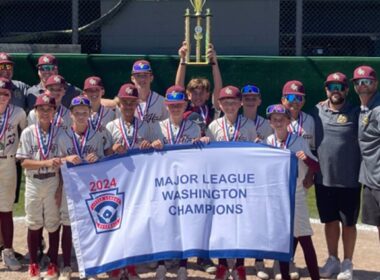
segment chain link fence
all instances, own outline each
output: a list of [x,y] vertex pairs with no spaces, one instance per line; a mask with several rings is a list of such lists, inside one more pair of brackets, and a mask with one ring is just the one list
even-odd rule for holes
[[368,0],[280,0],[280,55],[331,56],[380,56],[380,23],[379,19],[380,9],[380,1]]

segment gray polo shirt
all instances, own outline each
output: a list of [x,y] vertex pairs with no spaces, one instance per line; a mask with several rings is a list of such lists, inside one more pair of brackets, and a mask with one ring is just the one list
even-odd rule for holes
[[12,86],[12,94],[11,98],[10,103],[16,106],[20,107],[25,110],[26,108],[26,102],[27,90],[29,89],[29,85],[28,85],[23,82],[15,80],[11,80]]
[[347,103],[338,111],[333,111],[329,109],[328,104],[316,105],[311,112],[315,122],[315,134],[316,150],[320,166],[320,172],[316,174],[315,183],[331,187],[353,188],[360,187],[359,181],[360,157],[360,152],[358,140],[358,123],[359,107],[355,107]]
[[359,142],[362,158],[359,181],[367,186],[371,188],[380,190],[380,94],[378,91],[370,101],[367,107],[362,109],[359,116]]
[[[26,97],[26,100],[28,111],[32,110],[34,107],[35,102],[38,95],[43,94],[44,90],[40,82],[39,84],[33,86],[28,89]],[[72,99],[73,98],[79,95],[80,95],[81,91],[80,89],[70,84],[69,83],[66,91],[65,94],[62,99],[62,103],[66,108],[70,108],[70,103]]]

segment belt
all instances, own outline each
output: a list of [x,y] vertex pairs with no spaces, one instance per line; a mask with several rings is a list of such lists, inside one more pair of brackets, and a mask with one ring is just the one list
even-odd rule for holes
[[42,180],[54,177],[56,176],[56,173],[52,172],[52,173],[36,174],[33,175],[33,179],[34,178]]
[[13,158],[16,156],[12,155],[2,155],[4,156],[0,156],[0,159],[6,159]]

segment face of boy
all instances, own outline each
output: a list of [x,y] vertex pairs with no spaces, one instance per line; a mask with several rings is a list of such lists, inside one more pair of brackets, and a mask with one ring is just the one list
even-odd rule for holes
[[87,89],[84,91],[85,95],[89,100],[90,98],[91,103],[99,103],[101,99],[104,94],[104,89],[99,87],[95,87],[97,88],[91,88]]
[[127,98],[120,98],[119,102],[120,106],[120,108],[121,112],[129,116],[132,115],[133,117],[136,108],[138,104],[138,103],[137,99]]
[[90,116],[90,109],[88,106],[82,105],[78,105],[80,106],[76,106],[71,109],[71,117],[74,123],[79,125],[83,125],[87,124],[88,120],[88,119]]
[[131,81],[135,84],[136,88],[145,89],[150,89],[150,85],[153,80],[153,75],[150,73],[136,73],[131,76]]
[[232,115],[237,114],[241,106],[241,100],[238,98],[227,98],[219,100],[219,103],[222,110],[226,115]]
[[54,112],[55,114],[55,109],[53,106],[49,105],[41,105],[36,107],[36,115],[39,122],[39,123],[43,124],[47,124],[51,122],[53,120]]
[[284,95],[281,99],[282,105],[291,112],[296,112],[296,113],[300,112],[303,107],[305,103],[305,98],[306,97],[302,96],[302,101],[300,102],[297,100],[295,100],[291,102],[288,101]]
[[9,90],[3,89],[1,90],[0,91],[0,105],[2,105],[6,107],[8,104],[10,100],[11,94],[11,92]]
[[209,92],[203,89],[193,89],[192,91],[188,91],[188,97],[191,102],[194,106],[202,106],[208,101],[209,97]]
[[52,97],[55,99],[56,103],[56,104],[61,102],[62,99],[65,94],[65,89],[64,85],[50,85],[52,86],[48,86],[47,89]]
[[284,114],[274,113],[270,116],[269,120],[271,127],[275,130],[287,130],[287,127],[290,123],[290,119]]
[[260,96],[259,95],[255,95],[249,94],[251,95],[243,95],[242,102],[244,108],[256,108],[261,105],[261,103],[262,101]]
[[185,111],[186,107],[186,102],[182,102],[184,103],[169,104],[168,103],[167,108],[171,117],[178,117],[182,116]]

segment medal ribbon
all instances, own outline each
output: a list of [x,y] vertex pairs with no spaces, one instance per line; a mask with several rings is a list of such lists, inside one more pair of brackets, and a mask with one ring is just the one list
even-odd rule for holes
[[99,131],[98,130],[101,124],[101,122],[103,118],[104,112],[104,107],[105,106],[101,105],[98,112],[96,114],[91,116],[91,123],[92,127],[95,131]]
[[208,106],[204,106],[205,108],[205,110],[202,109],[202,106],[200,106],[199,109],[200,109],[200,113],[203,119],[203,121],[206,125],[207,123],[209,113],[209,109]]
[[240,130],[241,122],[241,115],[239,115],[234,125],[234,132],[232,136],[232,138],[229,134],[227,126],[227,121],[225,117],[223,118],[222,123],[223,127],[224,139],[227,141],[237,141],[238,139],[239,134]]
[[53,122],[53,126],[58,127],[60,127],[61,124],[63,119],[63,113],[64,109],[63,106],[60,105],[57,111],[54,116]]
[[281,145],[282,143],[279,144],[277,141],[277,138],[275,134],[274,133],[274,137],[272,141],[272,145],[279,148],[287,149],[288,146],[291,139],[291,133],[288,133],[286,139],[284,146]]
[[44,160],[48,159],[49,154],[51,149],[54,130],[53,126],[51,124],[49,127],[47,138],[47,144],[44,140],[43,133],[40,127],[37,123],[35,127],[35,131],[36,133],[38,146],[41,158]]
[[8,105],[4,113],[3,114],[3,121],[0,127],[0,139],[2,139],[5,134],[6,129],[7,130],[9,118],[10,118],[10,110],[9,105]]
[[119,118],[119,128],[124,141],[128,147],[129,148],[133,148],[133,147],[137,141],[138,124],[136,118],[134,118],[133,125],[133,135],[131,143],[128,139],[127,134],[124,123],[125,122],[121,119],[123,118]]
[[167,137],[170,144],[177,144],[179,143],[183,133],[185,129],[186,120],[182,120],[179,130],[174,140],[173,137],[174,134],[172,130],[172,125],[170,119],[167,125],[167,129],[168,137]]
[[299,117],[297,121],[297,125],[293,125],[291,122],[290,126],[289,124],[291,132],[295,134],[298,134],[298,136],[302,136],[303,132],[303,116],[301,112],[299,115]]
[[90,131],[88,125],[83,136],[79,144],[76,134],[72,127],[71,126],[72,134],[72,140],[74,148],[75,148],[76,154],[83,158],[85,148],[88,138]]
[[254,121],[256,129],[257,132],[258,130],[263,124],[265,120],[263,119],[260,123],[260,119],[258,117],[257,115]]
[[144,116],[148,113],[148,109],[149,109],[153,93],[151,91],[148,97],[144,111],[144,113],[140,104],[138,104],[136,109],[137,111],[137,113],[139,120],[143,120]]

